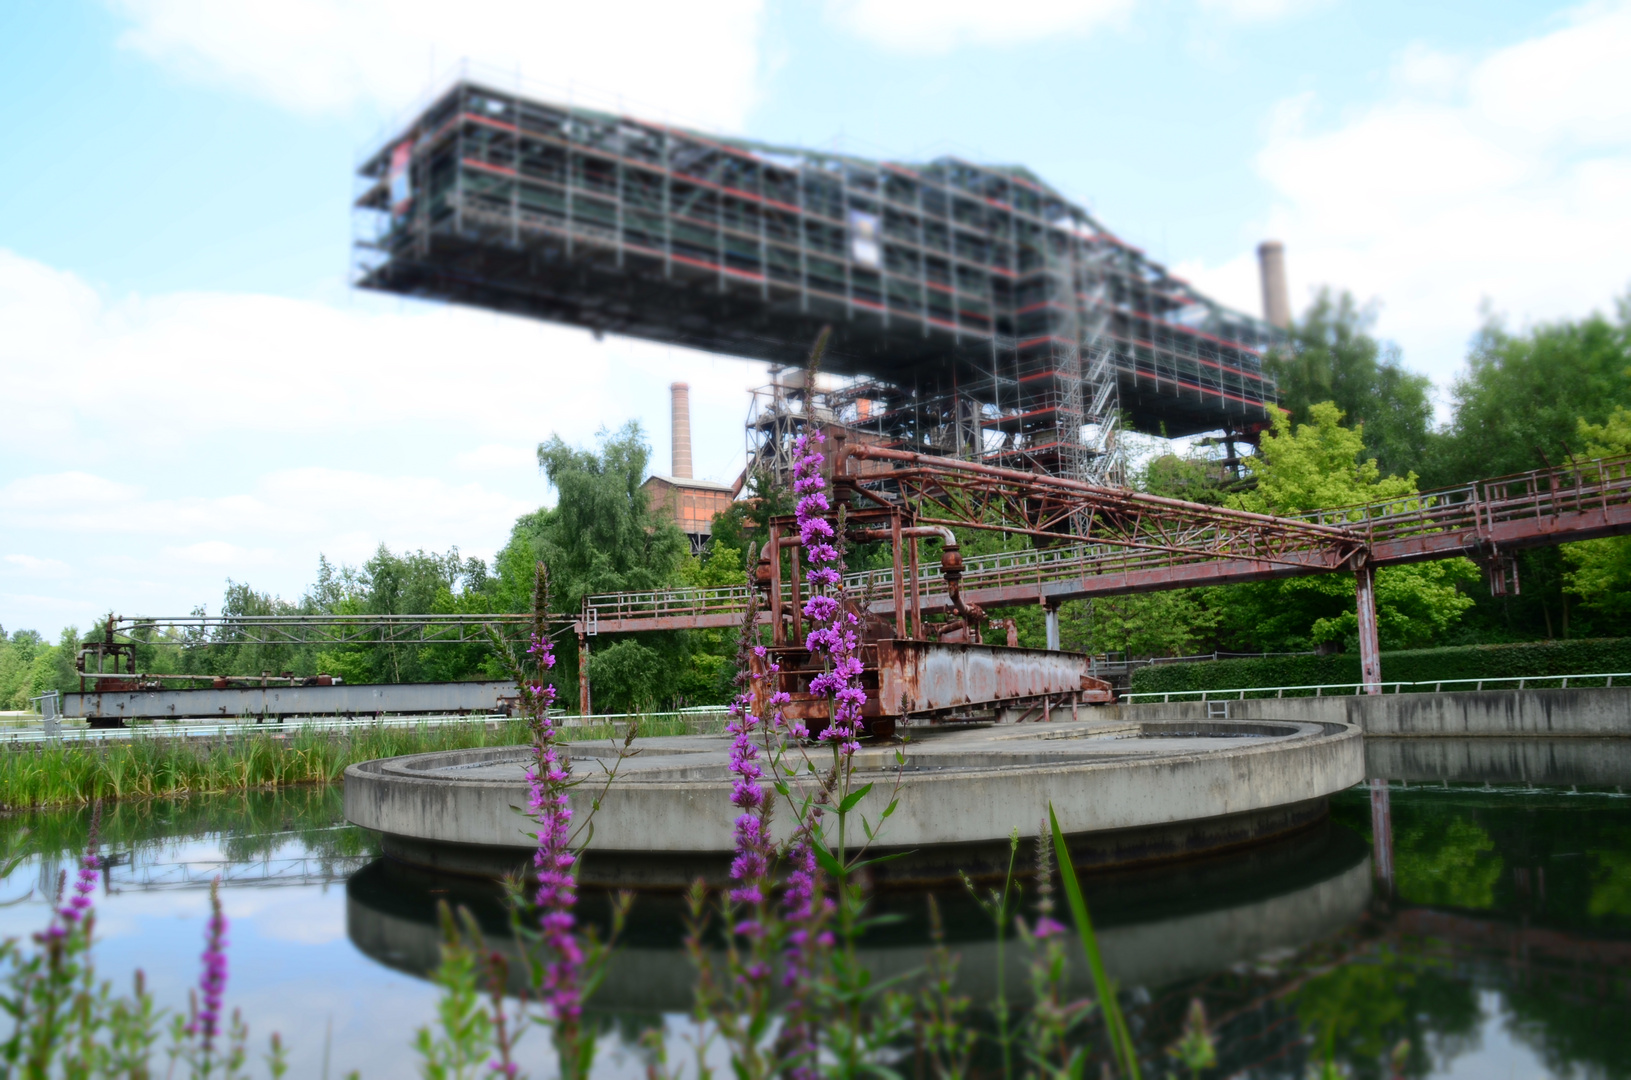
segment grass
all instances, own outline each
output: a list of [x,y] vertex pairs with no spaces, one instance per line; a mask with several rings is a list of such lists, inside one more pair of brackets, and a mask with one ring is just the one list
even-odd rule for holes
[[[336,732],[303,728],[285,733],[260,729],[203,740],[143,734],[126,742],[49,743],[0,751],[0,809],[12,810],[181,795],[231,793],[301,784],[327,784],[339,780],[348,765],[378,758],[487,746],[520,745],[529,741],[525,722],[515,719],[493,724],[481,721],[437,726],[374,728]],[[700,726],[693,721],[663,717],[641,725],[641,734],[654,736],[696,733]],[[620,737],[623,725],[606,723],[570,729],[574,741]]]

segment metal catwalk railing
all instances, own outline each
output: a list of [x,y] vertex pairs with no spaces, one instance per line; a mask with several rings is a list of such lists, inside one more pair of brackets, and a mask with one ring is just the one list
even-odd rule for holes
[[[1310,512],[1287,520],[1337,530],[1368,550],[1372,566],[1466,555],[1484,558],[1518,547],[1547,545],[1631,531],[1631,454],[1488,480],[1376,502]],[[1147,588],[1191,586],[1248,579],[1238,564],[1252,561],[1251,555],[1197,554],[1205,538],[1197,538],[1183,551],[1127,547],[1107,543],[993,553],[965,558],[963,593],[977,601],[1024,602],[1020,594],[1033,589],[1029,602],[1055,602],[1111,590],[1095,588],[1093,579],[1186,566],[1197,572]],[[588,634],[638,630],[729,625],[746,611],[747,588],[741,586],[717,589],[685,589],[587,596],[580,626]],[[894,580],[891,568],[846,574],[845,589],[880,609],[889,606]],[[945,606],[946,588],[937,566],[920,570],[918,587],[926,609]],[[1273,571],[1280,574],[1319,573],[1345,568],[1311,562],[1305,566],[1281,565]],[[1210,562],[1216,578],[1206,579]]]
[[[1453,692],[1473,692],[1485,690],[1486,685],[1494,689],[1562,689],[1613,688],[1617,678],[1622,687],[1631,685],[1631,672],[1429,680],[1413,682],[1385,682],[1378,684],[1383,694],[1442,692],[1448,687]],[[1119,700],[1123,703],[1193,701],[1208,702],[1294,697],[1341,697],[1365,695],[1368,691],[1366,683],[1339,683],[1256,687],[1134,692],[1121,695]]]

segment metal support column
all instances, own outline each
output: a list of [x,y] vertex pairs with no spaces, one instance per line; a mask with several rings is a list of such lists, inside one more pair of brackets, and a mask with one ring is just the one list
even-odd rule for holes
[[592,712],[589,672],[590,656],[590,648],[587,635],[582,631],[578,634],[579,692],[579,715],[589,716]]
[[892,586],[895,620],[895,631],[897,639],[905,639],[909,636],[910,630],[907,619],[902,542],[902,516],[898,512],[890,515],[892,557]]
[[1059,651],[1061,647],[1059,616],[1059,609],[1057,605],[1045,605],[1046,649],[1053,651]]
[[1361,681],[1367,694],[1382,694],[1379,640],[1375,603],[1374,568],[1367,563],[1356,569],[1357,589],[1357,613],[1361,667]]

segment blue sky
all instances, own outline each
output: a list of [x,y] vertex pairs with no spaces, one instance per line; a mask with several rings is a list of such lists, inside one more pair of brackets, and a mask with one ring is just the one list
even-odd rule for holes
[[378,543],[492,554],[517,512],[549,499],[529,449],[552,433],[586,443],[600,426],[641,419],[666,470],[668,381],[692,383],[699,474],[728,481],[741,466],[745,388],[764,379],[757,366],[489,315],[355,294],[347,285],[353,163],[462,58],[580,97],[762,139],[906,159],[947,151],[1028,165],[1121,233],[1225,301],[1255,311],[1254,245],[1270,235],[1286,242],[1295,306],[1326,283],[1379,303],[1379,331],[1399,343],[1405,362],[1448,386],[1486,304],[1516,324],[1607,309],[1631,282],[1631,5],[1350,3],[1342,0],[1036,0],[1021,7],[963,0],[726,1],[702,5],[296,0],[223,4],[165,0],[0,5],[0,90],[10,104],[0,174],[0,375],[9,391],[0,441],[0,625],[55,631],[107,612],[165,614],[218,603],[227,576],[293,597],[311,580],[318,553],[358,562]]

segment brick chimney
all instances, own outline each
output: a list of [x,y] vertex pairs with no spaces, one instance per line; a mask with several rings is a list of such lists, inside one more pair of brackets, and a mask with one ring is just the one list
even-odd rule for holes
[[1263,317],[1268,323],[1282,329],[1290,329],[1291,315],[1283,244],[1278,241],[1270,240],[1262,243],[1258,249],[1263,306]]
[[672,439],[671,464],[672,475],[677,478],[688,479],[693,478],[693,469],[689,412],[689,388],[686,382],[673,382],[671,386]]

